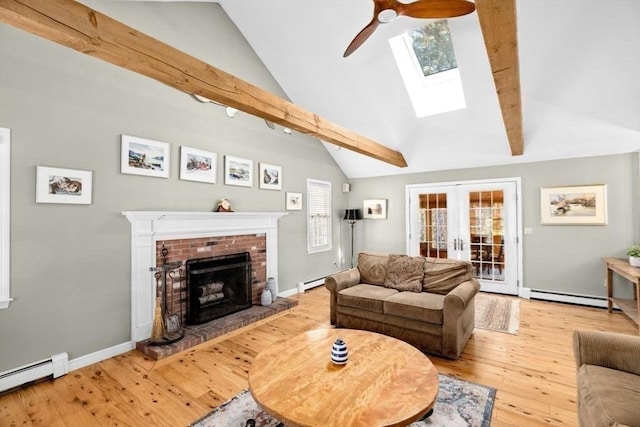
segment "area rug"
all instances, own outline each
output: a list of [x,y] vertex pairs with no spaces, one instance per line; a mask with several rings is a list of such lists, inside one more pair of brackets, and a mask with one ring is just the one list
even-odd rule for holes
[[478,293],[475,298],[475,327],[477,328],[512,334],[517,334],[519,326],[520,316],[520,302],[518,298],[497,296]]
[[[412,423],[411,427],[437,426],[450,427],[489,427],[496,392],[493,388],[476,384],[439,374],[440,385],[439,391],[432,415],[425,419]],[[287,427],[261,410],[252,397],[249,391],[245,390],[234,397],[191,425],[193,427],[244,427],[248,426],[263,427]]]

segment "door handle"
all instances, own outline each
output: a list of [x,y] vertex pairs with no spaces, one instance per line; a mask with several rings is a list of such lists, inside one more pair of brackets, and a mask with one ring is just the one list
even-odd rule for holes
[[460,251],[464,250],[464,241],[461,239],[459,239],[459,243]]
[[453,239],[454,249],[455,250],[457,251],[458,250],[457,248],[458,244],[457,246],[457,240],[459,239],[455,238]]

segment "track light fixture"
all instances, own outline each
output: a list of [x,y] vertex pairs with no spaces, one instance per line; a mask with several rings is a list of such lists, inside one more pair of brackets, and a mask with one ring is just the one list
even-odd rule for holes
[[292,130],[290,128],[286,127],[284,127],[283,130],[284,133],[288,135],[291,135],[292,134]]
[[234,118],[238,112],[239,110],[235,108],[227,106],[225,110],[226,114],[229,118]]

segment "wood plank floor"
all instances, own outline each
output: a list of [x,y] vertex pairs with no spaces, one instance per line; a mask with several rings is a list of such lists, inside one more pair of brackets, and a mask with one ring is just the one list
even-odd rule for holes
[[[60,378],[24,388],[0,397],[0,426],[186,426],[247,387],[247,373],[256,354],[276,342],[313,328],[328,328],[328,292],[321,286],[297,297],[300,305],[288,311],[158,362],[150,360],[137,350],[72,372]],[[577,426],[575,394],[575,367],[572,350],[571,335],[574,329],[605,330],[638,335],[638,327],[620,312],[609,314],[603,309],[537,301],[521,300],[521,321],[518,336],[476,329],[460,358],[454,361],[431,357],[439,372],[497,388],[491,426]]]

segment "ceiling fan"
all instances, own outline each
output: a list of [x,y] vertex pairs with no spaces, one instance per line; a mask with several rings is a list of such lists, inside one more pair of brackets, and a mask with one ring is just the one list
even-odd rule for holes
[[423,19],[434,19],[455,17],[469,14],[475,10],[475,5],[473,2],[464,0],[418,0],[411,3],[402,3],[397,0],[373,0],[374,4],[374,11],[372,20],[360,31],[349,45],[344,53],[343,57],[347,57],[362,45],[373,33],[379,25],[391,22],[400,16],[405,16]]

